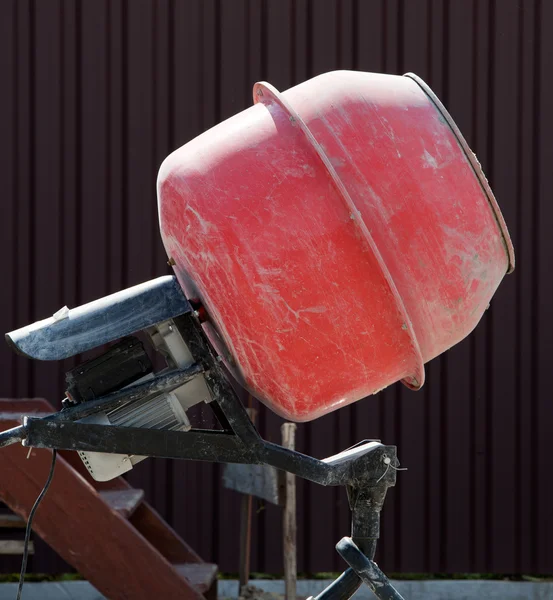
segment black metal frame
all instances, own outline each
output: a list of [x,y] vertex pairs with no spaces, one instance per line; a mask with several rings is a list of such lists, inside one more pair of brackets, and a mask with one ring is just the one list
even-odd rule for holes
[[[346,485],[352,516],[352,538],[343,538],[336,548],[350,566],[337,580],[317,597],[321,600],[349,598],[365,580],[379,599],[398,600],[402,599],[373,561],[379,532],[380,513],[388,488],[395,485],[397,464],[396,447],[365,441],[333,457],[320,460],[263,440],[257,431],[229,381],[219,359],[202,329],[197,313],[192,310],[173,319],[196,361],[191,367],[162,374],[149,381],[61,411],[43,418],[24,417],[23,425],[0,434],[0,447],[18,441],[29,447],[76,450],[229,463],[267,464],[324,486]],[[202,373],[213,397],[211,404],[223,430],[194,429],[184,432],[110,426],[75,422],[85,417],[126,405],[141,399],[175,389]]]

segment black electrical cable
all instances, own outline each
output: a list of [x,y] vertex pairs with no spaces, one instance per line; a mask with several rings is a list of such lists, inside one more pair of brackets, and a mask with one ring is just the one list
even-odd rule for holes
[[27,564],[28,554],[28,550],[33,518],[41,502],[48,490],[53,478],[56,460],[57,451],[53,448],[51,465],[49,474],[45,484],[41,492],[37,498],[29,514],[26,528],[22,563],[17,594],[17,600],[20,600],[21,596]]

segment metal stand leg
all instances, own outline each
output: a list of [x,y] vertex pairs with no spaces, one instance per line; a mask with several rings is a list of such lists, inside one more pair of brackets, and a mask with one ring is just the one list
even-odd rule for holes
[[377,598],[381,600],[404,600],[375,562],[365,556],[350,537],[345,537],[335,546],[338,552],[350,566],[346,571],[317,596],[314,600],[347,600],[353,596],[363,582],[368,585]]
[[351,536],[357,546],[370,560],[374,559],[377,543],[380,536],[380,514],[390,482],[387,478],[383,478],[381,482],[374,486],[357,489],[348,488],[348,496],[352,513],[352,532]]
[[317,596],[315,600],[348,600],[357,590],[363,581],[368,585],[377,598],[384,600],[404,600],[384,574],[373,561],[380,532],[380,513],[384,503],[388,487],[395,485],[397,463],[395,447],[388,447],[383,455],[381,463],[361,465],[358,472],[359,478],[355,477],[356,485],[347,485],[349,503],[352,513],[352,538],[344,537],[336,546],[338,552],[350,566],[346,571]]
[[349,568],[343,573],[317,596],[314,600],[347,600],[352,597],[362,584],[362,581],[358,574],[351,568]]
[[345,537],[336,545],[337,550],[344,559],[359,576],[371,589],[377,598],[381,600],[405,600],[395,589],[384,573],[378,567],[374,562],[366,557],[360,550],[351,538]]

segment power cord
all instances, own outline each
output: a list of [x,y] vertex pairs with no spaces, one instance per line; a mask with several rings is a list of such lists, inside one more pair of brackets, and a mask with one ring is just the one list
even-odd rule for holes
[[48,477],[44,486],[41,492],[37,498],[29,514],[26,528],[22,563],[17,594],[17,600],[21,599],[22,590],[26,571],[28,556],[28,550],[33,518],[41,502],[48,490],[53,478],[57,454],[57,450],[53,448],[51,465]]

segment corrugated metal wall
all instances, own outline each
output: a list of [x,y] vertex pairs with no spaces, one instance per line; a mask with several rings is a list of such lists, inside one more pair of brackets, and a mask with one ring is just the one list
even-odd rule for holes
[[[509,226],[518,256],[518,270],[503,283],[482,323],[469,339],[429,365],[426,388],[415,394],[398,385],[372,398],[298,429],[298,448],[322,458],[369,436],[397,444],[405,467],[384,511],[379,561],[387,571],[482,572],[553,572],[553,464],[549,438],[553,425],[553,407],[548,386],[553,352],[553,111],[553,2],[542,0],[106,0],[0,0],[0,283],[0,328],[3,332],[49,315],[65,303],[72,306],[167,272],[157,229],[155,183],[157,169],[165,154],[214,124],[251,104],[251,85],[264,78],[282,90],[317,73],[342,67],[398,74],[410,70],[425,78],[443,100],[485,167]],[[238,497],[220,489],[218,466],[149,460],[133,472],[131,482],[144,487],[150,500],[205,558],[219,563],[223,571],[237,571]],[[349,516],[344,492],[299,483],[299,569],[303,572],[339,570],[342,565],[332,547],[348,530]],[[11,397],[43,396],[55,402],[61,397],[64,365],[31,363],[0,347],[0,394]],[[268,507],[254,514],[253,570],[282,572],[279,509]],[[32,566],[35,571],[64,569],[63,565],[40,545]],[[259,422],[267,438],[278,441],[280,419],[264,411]]]

